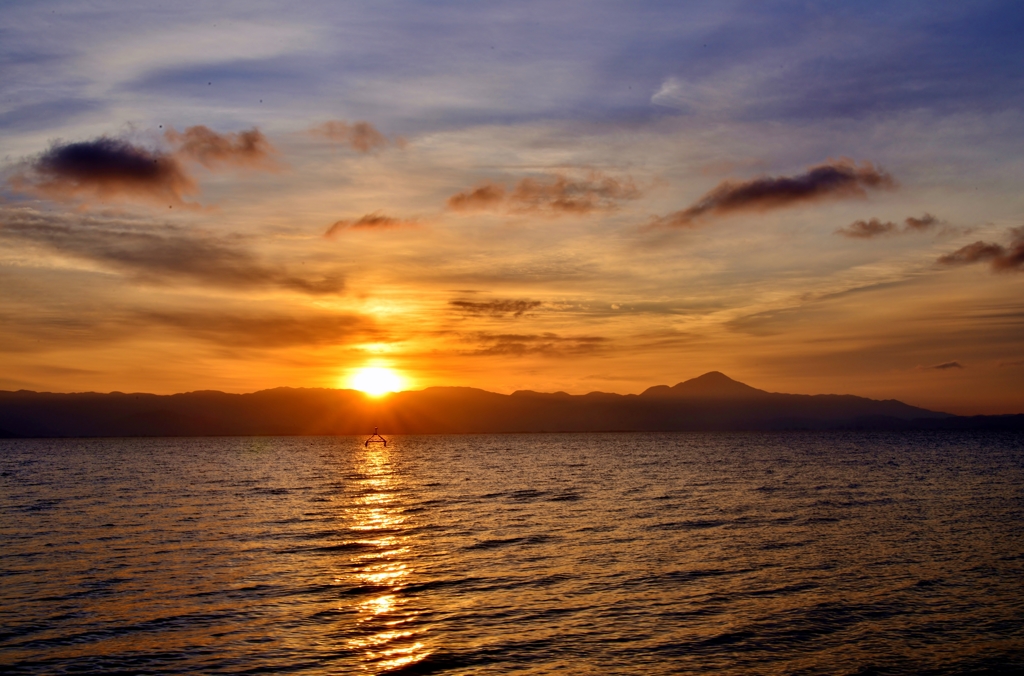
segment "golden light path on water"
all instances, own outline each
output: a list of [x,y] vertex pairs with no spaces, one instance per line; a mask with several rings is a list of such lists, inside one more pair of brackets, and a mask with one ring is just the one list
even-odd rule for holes
[[430,654],[419,632],[406,626],[419,614],[406,608],[409,599],[401,594],[413,571],[406,562],[413,559],[409,540],[402,536],[407,518],[395,502],[400,480],[392,471],[391,450],[384,447],[370,447],[363,454],[359,469],[362,492],[345,512],[352,531],[365,533],[366,537],[360,541],[369,551],[356,556],[356,565],[348,580],[338,578],[335,582],[347,582],[353,586],[386,589],[383,593],[359,602],[357,624],[366,631],[349,640],[349,647],[364,654],[363,666],[366,670],[385,671],[407,666],[423,660]]

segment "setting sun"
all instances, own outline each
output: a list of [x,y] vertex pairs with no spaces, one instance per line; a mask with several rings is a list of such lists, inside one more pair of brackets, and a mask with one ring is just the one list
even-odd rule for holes
[[403,387],[403,378],[390,368],[382,367],[368,367],[357,370],[350,378],[350,386],[372,396],[380,396],[386,393],[398,391]]

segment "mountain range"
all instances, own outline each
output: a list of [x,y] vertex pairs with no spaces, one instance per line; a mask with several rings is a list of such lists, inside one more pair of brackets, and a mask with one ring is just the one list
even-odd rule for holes
[[673,386],[654,386],[635,396],[597,392],[581,395],[519,391],[506,395],[465,387],[434,387],[373,398],[355,390],[278,388],[247,394],[200,391],[171,395],[108,393],[67,394],[0,391],[0,437],[22,437],[309,435],[367,434],[375,427],[388,434],[646,431],[736,431],[874,429],[998,429],[1024,431],[1024,415],[961,417],[916,407],[894,400],[876,400],[850,395],[805,395],[772,393],[743,384],[715,371]]

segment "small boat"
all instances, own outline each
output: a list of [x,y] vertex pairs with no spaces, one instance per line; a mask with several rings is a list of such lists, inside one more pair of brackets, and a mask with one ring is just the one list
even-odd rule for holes
[[364,447],[368,447],[369,443],[382,443],[387,448],[387,440],[378,433],[378,429],[376,426],[374,429],[374,434],[369,437],[364,443]]

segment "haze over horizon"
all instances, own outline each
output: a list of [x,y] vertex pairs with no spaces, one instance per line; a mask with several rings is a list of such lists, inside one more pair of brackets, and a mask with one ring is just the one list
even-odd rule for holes
[[6,3],[0,22],[0,389],[63,392],[250,392],[284,386],[348,388],[370,367],[385,390],[465,385],[503,394],[517,390],[634,393],[715,371],[770,392],[851,394],[958,414],[1024,413],[1024,67],[1024,8],[1011,2],[810,4],[804,3],[430,3],[307,3],[296,7],[186,2],[124,11],[122,3]]
[[[545,395],[556,394],[610,394],[618,396],[634,396],[654,393],[660,390],[676,390],[683,389],[693,395],[747,394],[752,393],[785,394],[789,393],[774,392],[742,383],[718,371],[710,371],[698,376],[674,383],[654,383],[636,392],[618,392],[607,390],[592,390],[581,393],[569,393],[562,390],[547,392],[524,388],[506,394],[532,393]],[[280,389],[322,389],[360,392],[370,399],[382,399],[395,394],[415,392],[438,388],[473,389],[495,394],[502,394],[486,388],[454,384],[450,385],[432,385],[374,392],[354,385],[345,385],[324,388],[310,387],[305,388],[286,385],[273,386],[253,392],[226,392],[208,389],[163,394],[189,394],[199,392],[216,392],[226,394],[249,394]],[[113,391],[107,392],[81,391],[67,394],[159,394],[150,392],[131,392]],[[839,392],[821,392],[809,395],[844,395]],[[52,392],[39,392],[45,394]]]

